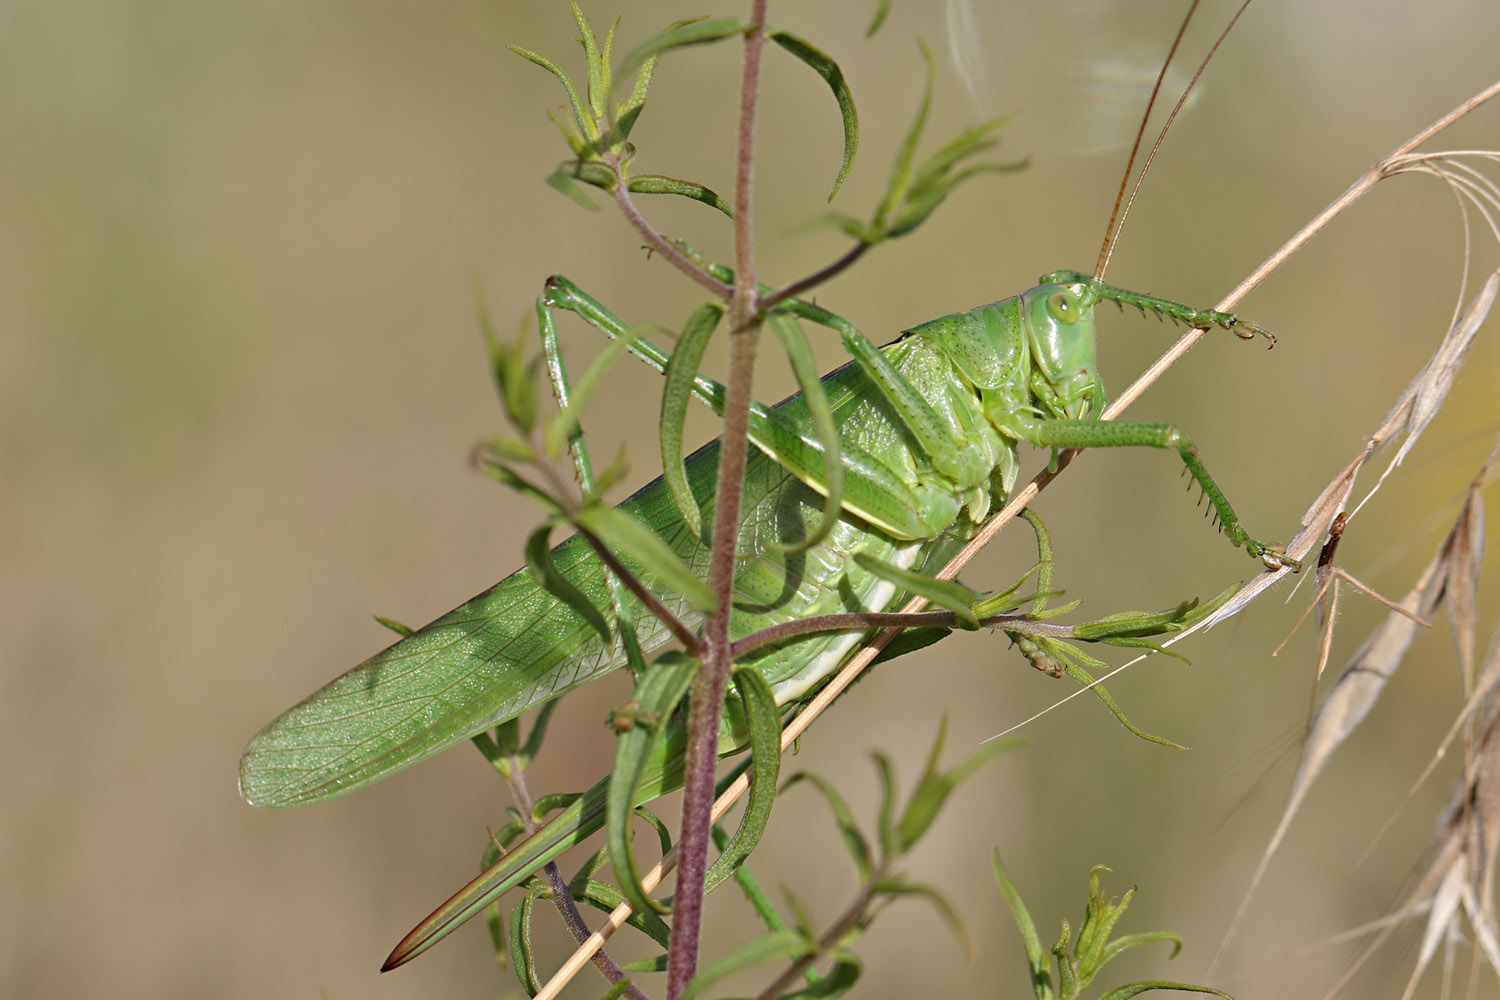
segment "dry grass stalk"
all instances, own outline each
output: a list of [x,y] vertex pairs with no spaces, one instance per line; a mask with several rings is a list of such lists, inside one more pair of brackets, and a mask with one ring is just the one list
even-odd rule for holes
[[[1311,786],[1334,753],[1360,726],[1401,664],[1418,630],[1445,599],[1465,672],[1465,689],[1472,690],[1471,658],[1462,661],[1462,650],[1473,648],[1475,597],[1483,551],[1483,502],[1480,488],[1487,477],[1493,452],[1475,476],[1466,501],[1446,539],[1404,599],[1392,606],[1332,563],[1333,552],[1351,520],[1401,463],[1442,405],[1500,289],[1500,271],[1490,276],[1468,307],[1459,314],[1438,347],[1349,465],[1328,484],[1303,519],[1303,528],[1287,549],[1299,557],[1309,553],[1314,542],[1326,537],[1318,569],[1319,588],[1312,603],[1319,604],[1325,591],[1342,577],[1392,608],[1384,620],[1374,629],[1334,683],[1308,729],[1301,760],[1280,820],[1265,849],[1211,967],[1221,962],[1257,890]],[[1376,451],[1404,434],[1404,441],[1366,497],[1351,511],[1347,506],[1360,471]],[[1264,574],[1237,594],[1220,613],[1202,624],[1205,628],[1239,610],[1267,589],[1269,574]],[[1314,676],[1321,676],[1331,647],[1335,615],[1329,611]]]

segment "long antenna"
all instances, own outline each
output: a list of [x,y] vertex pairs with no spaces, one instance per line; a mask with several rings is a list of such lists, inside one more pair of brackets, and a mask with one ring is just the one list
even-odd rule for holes
[[1194,0],[1185,16],[1161,69],[1149,100],[1131,152],[1106,232],[1094,273],[1097,279],[1103,279],[1128,214],[1169,130],[1207,66],[1252,1],[1245,0],[1216,39],[1196,70],[1160,131],[1126,200],[1125,194],[1145,130],[1167,71],[1200,1]]

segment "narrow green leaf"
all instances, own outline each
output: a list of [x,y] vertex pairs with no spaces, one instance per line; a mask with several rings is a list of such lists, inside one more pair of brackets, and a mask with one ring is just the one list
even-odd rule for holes
[[584,15],[576,0],[570,0],[570,6],[581,35],[580,42],[584,48],[589,77],[588,88],[588,99],[592,117],[596,120],[603,119],[605,112],[605,99],[609,86],[609,69],[598,47],[591,23]]
[[633,193],[656,194],[674,194],[695,200],[719,211],[729,218],[733,218],[733,208],[712,189],[698,183],[666,176],[665,175],[633,175],[627,183],[627,189]]
[[632,699],[638,704],[642,721],[617,735],[615,761],[606,795],[606,832],[610,858],[625,896],[637,911],[669,912],[669,907],[647,893],[641,884],[632,844],[631,819],[638,789],[663,739],[672,713],[687,694],[699,664],[695,659],[676,652],[669,652],[658,659],[638,681]]
[[580,159],[561,164],[547,177],[547,183],[592,210],[597,208],[583,191],[571,182],[580,181],[609,193],[613,193],[619,177],[610,166],[597,161]]
[[1007,164],[982,163],[971,166],[944,180],[941,184],[931,186],[923,191],[920,196],[913,195],[889,227],[886,237],[893,239],[908,234],[924,222],[958,185],[974,176],[985,174],[1010,172],[1022,168],[1025,163]]
[[[982,620],[994,615],[1009,614],[1028,602],[1044,602],[1058,595],[1056,591],[1035,593],[1021,597],[1016,596],[1020,589],[1031,576],[1039,571],[1040,566],[1032,566],[1026,574],[1004,590],[983,598],[973,606],[976,616]],[[1032,611],[1028,617],[1037,617],[1038,613],[1034,603]]]
[[939,719],[939,728],[915,788],[896,825],[898,853],[905,853],[928,828],[939,810],[951,787],[945,787],[944,776],[938,769],[938,762],[946,740],[947,719],[944,713]]
[[1014,746],[1015,742],[993,741],[984,745],[959,765],[948,771],[939,770],[937,764],[946,737],[946,716],[940,721],[940,728],[922,774],[897,825],[897,845],[900,852],[905,853],[925,834],[955,788],[964,780],[999,753]]
[[994,148],[1001,141],[992,135],[1010,121],[1009,115],[986,121],[963,131],[937,150],[915,171],[911,186],[913,196],[935,185],[943,184],[945,176],[961,161]]
[[612,62],[612,55],[613,43],[622,18],[622,14],[617,14],[606,34],[605,42],[602,48],[602,61],[606,76],[606,84],[605,88],[606,93],[613,89],[613,80],[609,75]]
[[562,510],[556,499],[547,492],[516,472],[512,469],[491,460],[482,452],[479,456],[479,469],[482,473],[507,486],[541,506],[551,515],[561,516]]
[[844,495],[844,472],[839,435],[811,347],[799,323],[788,313],[777,311],[768,316],[768,325],[782,344],[805,403],[824,458],[825,501],[820,523],[801,541],[791,545],[772,543],[771,548],[787,554],[797,554],[822,543],[838,523]]
[[875,14],[870,24],[866,30],[866,37],[872,37],[881,27],[886,19],[890,9],[890,0],[879,0]]
[[625,995],[631,987],[632,983],[629,977],[623,977],[617,981],[601,996],[600,1000],[614,1000]]
[[527,327],[522,324],[514,341],[507,343],[501,341],[494,326],[480,285],[476,279],[472,284],[477,320],[490,358],[492,377],[510,422],[524,434],[529,433],[534,423],[536,407],[535,379],[536,369],[525,362]]
[[[1040,614],[1045,610],[1048,599],[1047,593],[1053,590],[1054,554],[1050,532],[1039,514],[1028,507],[1020,511],[1020,516],[1031,525],[1036,539],[1038,551],[1038,562],[1034,570],[1037,575],[1037,589],[1039,595],[1032,604],[1031,613]],[[1028,572],[1006,594],[1015,593],[1032,573]]]
[[587,496],[596,497],[602,496],[623,480],[628,471],[625,446],[622,442],[611,462],[603,471],[596,476],[593,488]]
[[526,441],[509,435],[494,435],[482,442],[482,446],[496,461],[519,464],[533,464],[537,458],[537,453]]
[[1075,952],[1084,981],[1081,985],[1086,986],[1103,966],[1102,959],[1114,928],[1125,912],[1134,894],[1134,889],[1129,890],[1118,900],[1113,900],[1101,889],[1100,872],[1109,870],[1106,866],[1096,865],[1089,873],[1090,892],[1084,921],[1080,929]]
[[[617,886],[598,880],[587,880],[580,886],[573,886],[574,900],[585,903],[605,913],[610,913],[627,899]],[[633,912],[626,922],[649,936],[663,948],[667,948],[671,929],[662,918],[649,909],[636,908],[632,901]]]
[[1178,624],[1183,631],[1216,612],[1244,587],[1244,580],[1230,585],[1206,603],[1200,603],[1186,613]]
[[415,630],[395,620],[377,615],[372,616],[377,623],[403,637],[407,637],[413,634]]
[[777,1000],[830,1000],[844,995],[855,985],[862,972],[862,966],[857,957],[850,952],[839,952],[835,964],[828,974],[812,981],[807,988],[781,995]]
[[875,216],[876,228],[884,229],[890,216],[905,199],[911,177],[912,161],[929,113],[935,81],[935,66],[930,50],[925,43],[918,41],[926,67],[926,74],[922,96],[917,113],[894,162],[886,196],[878,208]]
[[538,755],[549,724],[552,713],[559,703],[561,699],[555,699],[544,704],[540,709],[533,723],[532,728],[520,752],[521,758],[526,766]]
[[672,49],[714,42],[729,37],[745,33],[753,27],[750,22],[736,18],[719,18],[677,23],[643,42],[630,52],[623,62],[620,71],[622,75],[631,72],[650,58]]
[[593,504],[578,512],[575,519],[579,526],[602,540],[608,547],[644,568],[667,588],[683,596],[695,610],[705,615],[711,614],[715,603],[712,592],[658,535],[639,519],[622,510],[600,504]]
[[520,742],[519,737],[519,719],[512,718],[497,725],[493,731],[493,742],[497,750],[509,755],[518,754]]
[[673,845],[670,827],[662,819],[649,809],[644,806],[637,806],[634,812],[637,817],[643,820],[654,829],[658,836],[659,851],[664,855],[671,850]]
[[974,955],[973,944],[962,919],[947,898],[936,889],[925,885],[900,883],[888,886],[882,884],[879,891],[895,896],[910,896],[925,900],[931,904],[952,932],[963,950],[967,960],[972,962]]
[[972,608],[981,595],[954,580],[941,580],[900,568],[863,553],[855,553],[854,560],[859,566],[881,579],[894,583],[911,593],[925,598],[933,604],[959,616],[963,627],[976,630],[980,624]]
[[817,217],[800,227],[801,231],[812,231],[822,229],[832,229],[841,232],[860,243],[873,244],[879,242],[883,233],[863,220],[836,212],[828,212]]
[[710,337],[724,312],[724,307],[715,303],[707,303],[696,310],[688,320],[666,367],[661,407],[659,435],[664,482],[684,521],[696,537],[704,536],[701,511],[689,485],[684,461],[683,438],[686,415],[700,365]]
[[485,908],[485,920],[497,964],[502,970],[510,966],[510,955],[506,931],[506,924],[498,901]]
[[906,629],[899,633],[877,656],[872,662],[871,667],[892,660],[935,644],[952,633],[951,629],[932,627]]
[[[643,108],[658,58],[654,53],[642,61],[630,96],[618,107],[616,126],[619,136],[622,141],[628,137],[636,122]],[[670,30],[705,20],[702,16],[676,21],[669,25]]]
[[621,964],[621,970],[628,972],[665,972],[667,968],[667,955],[664,953],[653,957],[636,960]]
[[577,614],[598,633],[602,642],[607,645],[613,640],[605,617],[576,586],[563,576],[554,563],[550,545],[550,534],[557,521],[549,519],[531,532],[525,546],[525,558],[527,566],[538,585]]
[[1058,991],[1061,997],[1070,998],[1077,996],[1084,985],[1079,982],[1078,963],[1068,952],[1071,933],[1068,921],[1063,918],[1058,939],[1051,948],[1051,953],[1058,963]]
[[[734,877],[746,899],[768,929],[773,931],[786,930],[788,926],[763,888],[753,874],[748,864],[742,864],[734,871]],[[714,844],[722,852],[729,841],[729,836],[720,826],[715,825],[712,832]]]
[[1112,639],[1101,639],[1100,642],[1107,646],[1115,646],[1120,649],[1150,649],[1174,660],[1180,660],[1184,663],[1192,664],[1190,660],[1175,649],[1170,649],[1158,643],[1148,639],[1133,639],[1129,636],[1117,636]]
[[1008,877],[997,848],[992,858],[997,883],[1021,935],[1035,993],[1038,998],[1052,995],[1049,952],[1042,947],[1034,922],[1017,890]]
[[[821,76],[829,86],[839,106],[844,132],[844,150],[840,168],[828,197],[830,203],[838,192],[852,167],[859,136],[857,114],[852,96],[841,70],[835,61],[803,39],[783,31],[769,33],[770,38]],[[884,14],[877,13],[877,24],[871,27],[872,32]]]
[[895,814],[896,801],[898,796],[898,787],[894,768],[889,758],[881,752],[871,752],[871,757],[875,764],[881,786],[881,802],[877,813],[878,835],[882,858],[889,859],[896,857],[899,851]]
[[511,770],[509,757],[488,731],[482,731],[471,736],[471,741],[486,759],[503,778],[511,778]]
[[582,793],[554,793],[538,797],[533,805],[532,814],[533,821],[539,824],[543,823],[549,813],[567,808],[577,800],[582,797]]
[[717,981],[737,972],[779,959],[794,961],[815,951],[816,945],[798,931],[768,933],[749,942],[722,958],[705,966],[685,987],[677,1000],[691,1000]]
[[1101,995],[1100,1000],[1128,1000],[1145,992],[1162,990],[1210,994],[1229,1000],[1234,999],[1228,994],[1209,987],[1166,981],[1150,981],[1130,984]]
[[1122,710],[1103,686],[1097,683],[1092,675],[1074,660],[1082,660],[1095,669],[1107,669],[1108,665],[1084,653],[1076,647],[1056,640],[1044,639],[1046,646],[1053,651],[1067,675],[1079,683],[1090,688],[1121,725],[1140,739],[1173,749],[1184,750],[1188,748],[1171,740],[1148,733],[1135,726],[1125,715]]
[[528,996],[535,997],[543,985],[537,977],[535,965],[535,954],[531,938],[531,930],[535,901],[542,890],[539,885],[533,885],[511,911],[511,962],[521,986]]
[[575,158],[582,160],[599,156],[597,146],[586,138],[569,122],[555,114],[552,110],[547,110],[547,116],[558,129]]
[[[496,747],[509,755],[519,757],[520,751],[520,723],[519,718],[512,718],[498,724],[493,731]],[[521,766],[525,766],[524,761]]]
[[1129,949],[1159,942],[1169,942],[1174,946],[1168,958],[1173,959],[1180,953],[1183,943],[1180,936],[1170,931],[1156,931],[1123,935],[1109,942],[1100,954],[1099,964],[1101,968],[1120,954]]
[[508,49],[551,73],[560,81],[566,93],[572,115],[580,133],[592,141],[597,141],[599,137],[594,121],[587,113],[585,106],[568,75],[553,61],[537,52],[515,45],[508,45]]
[[789,778],[783,787],[783,791],[802,781],[810,782],[822,793],[832,812],[840,834],[856,867],[860,883],[865,884],[872,874],[873,866],[869,844],[860,830],[846,801],[834,786],[821,776],[808,772],[799,772]]
[[1018,748],[1025,745],[1025,739],[1020,736],[1003,739],[991,739],[953,768],[949,770],[948,775],[954,787],[959,786],[1001,752]]
[[735,835],[705,875],[704,894],[711,891],[733,874],[758,845],[768,823],[776,795],[781,755],[781,725],[774,695],[758,669],[751,665],[735,669],[732,675],[736,689],[743,704],[749,729],[754,773],[745,809]]
[[789,887],[783,886],[782,890],[788,909],[792,912],[793,921],[796,931],[802,935],[804,939],[810,942],[817,939],[816,929],[810,915]]
[[1072,637],[1080,641],[1127,644],[1123,640],[1136,639],[1178,631],[1182,615],[1191,610],[1191,604],[1185,604],[1181,608],[1161,613],[1124,613],[1077,625],[1072,631]]
[[584,863],[569,882],[570,890],[575,897],[582,891],[592,876],[608,862],[608,846],[601,848],[592,854]]

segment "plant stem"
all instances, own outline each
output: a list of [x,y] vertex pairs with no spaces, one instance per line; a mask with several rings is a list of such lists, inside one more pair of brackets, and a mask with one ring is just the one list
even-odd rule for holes
[[745,38],[734,199],[735,283],[729,310],[730,355],[708,583],[718,605],[706,624],[704,639],[707,655],[692,688],[686,752],[683,811],[678,843],[679,861],[668,962],[667,997],[676,1000],[697,970],[708,846],[711,836],[719,728],[732,665],[729,628],[748,438],[749,411],[758,331],[756,308],[757,291],[752,218],[754,147],[758,85],[765,36],[766,0],[752,0],[751,27]]
[[[963,622],[957,614],[945,611],[925,611],[916,613],[876,612],[838,613],[788,621],[761,629],[734,642],[731,648],[732,655],[738,660],[761,647],[799,636],[825,632],[846,631],[880,628],[961,628]],[[978,620],[982,628],[1001,628],[1023,634],[1049,636],[1067,639],[1076,638],[1074,626],[1047,624],[1033,620],[1023,613],[997,614]]]
[[794,298],[834,277],[854,264],[869,250],[872,244],[861,241],[839,258],[817,271],[763,297],[758,307],[762,311],[768,311],[787,299]]
[[883,864],[872,875],[841,914],[819,939],[816,950],[796,960],[763,990],[757,995],[756,1000],[772,1000],[783,993],[819,959],[834,950],[839,944],[865,917],[875,892],[874,888],[887,873]]
[[584,536],[601,560],[622,584],[645,606],[647,610],[670,630],[675,638],[684,645],[691,655],[702,655],[702,641],[675,614],[630,571],[598,537],[580,528],[580,533]]
[[[651,250],[660,254],[683,273],[721,299],[730,299],[733,289],[700,267],[650,224],[636,207],[623,182],[615,184],[614,198],[621,211],[647,242]],[[623,168],[617,158],[609,161],[618,176]]]
[[[572,897],[570,888],[555,861],[545,865],[542,874],[551,891],[551,897],[563,921],[576,941],[581,944],[588,939],[591,933]],[[506,777],[521,816],[523,825],[528,835],[535,832],[536,825],[532,818],[534,804],[524,777],[524,766],[518,754],[510,754],[510,770]],[[625,972],[601,947],[593,955],[591,961],[612,985],[625,978]],[[646,994],[631,984],[624,994],[634,1000],[649,1000]]]

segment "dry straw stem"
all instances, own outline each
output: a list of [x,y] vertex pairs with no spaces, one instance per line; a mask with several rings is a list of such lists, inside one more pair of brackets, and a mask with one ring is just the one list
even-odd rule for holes
[[[1278,826],[1267,845],[1214,962],[1216,968],[1311,785],[1332,755],[1363,722],[1404,658],[1419,626],[1446,600],[1458,651],[1468,702],[1407,798],[1429,775],[1458,732],[1494,686],[1500,667],[1493,656],[1476,688],[1473,672],[1476,592],[1483,553],[1483,486],[1500,451],[1499,441],[1472,480],[1464,506],[1443,544],[1410,592],[1366,640],[1334,684],[1309,728],[1301,762]],[[1304,555],[1319,538],[1329,536],[1326,557],[1347,522],[1404,459],[1441,406],[1500,288],[1500,271],[1490,275],[1470,305],[1458,314],[1440,345],[1354,459],[1326,488],[1303,519],[1304,529],[1288,548],[1295,555]],[[1493,918],[1483,924],[1474,892],[1490,874],[1474,851],[1445,848],[1439,840],[1440,861],[1413,896],[1420,900],[1439,881],[1431,906],[1430,939],[1435,924],[1455,920],[1460,902],[1469,914],[1485,950],[1493,959]],[[1498,208],[1495,185],[1453,158],[1462,155],[1496,158],[1494,152],[1409,155],[1387,157],[1387,176],[1412,170],[1434,173],[1471,198],[1500,241],[1491,208]],[[1403,434],[1404,442],[1359,506],[1347,509],[1357,475],[1376,450]],[[1223,614],[1234,613],[1265,589],[1264,576],[1226,605]],[[1336,574],[1353,579],[1320,561],[1318,602],[1330,581],[1337,588]],[[1483,824],[1496,822],[1474,798],[1467,822]],[[1326,661],[1332,631],[1331,615],[1319,652],[1318,674]],[[1473,781],[1489,767],[1469,757],[1464,775]],[[1427,966],[1436,943],[1424,942],[1416,976]],[[1451,881],[1461,867],[1470,881]],[[1452,895],[1462,882],[1468,897]],[[1460,787],[1454,801],[1467,801]],[[1482,843],[1475,833],[1466,843]],[[1488,738],[1481,745],[1497,748]]]
[[[1467,915],[1479,949],[1495,970],[1500,971],[1500,938],[1495,919],[1493,883],[1497,847],[1500,843],[1500,698],[1485,698],[1476,742],[1428,849],[1431,861],[1402,908],[1382,919],[1329,940],[1340,941],[1375,931],[1379,932],[1327,993],[1328,998],[1338,994],[1400,924],[1427,914],[1427,923],[1414,969],[1402,997],[1410,997],[1436,953],[1439,944],[1463,940],[1459,924],[1459,915]],[[1486,673],[1500,673],[1500,629],[1496,633],[1487,657]]]
[[[1419,629],[1446,600],[1461,662],[1468,702],[1426,770],[1407,797],[1425,780],[1469,715],[1500,678],[1500,663],[1490,662],[1476,689],[1472,670],[1475,600],[1483,554],[1483,486],[1500,451],[1499,440],[1470,483],[1467,498],[1447,538],[1405,598],[1392,608],[1349,662],[1325,698],[1308,730],[1299,768],[1278,825],[1262,855],[1211,968],[1221,961],[1255,893],[1311,786],[1334,753],[1364,721],[1403,660]],[[1441,344],[1352,462],[1325,489],[1304,519],[1305,528],[1292,545],[1319,537],[1328,523],[1329,542],[1323,551],[1326,558],[1354,512],[1345,509],[1359,471],[1377,449],[1404,433],[1405,441],[1365,499],[1374,494],[1407,453],[1442,405],[1477,331],[1493,305],[1500,283],[1500,271],[1489,277],[1469,307],[1450,328]],[[1369,592],[1341,570],[1319,561],[1320,588],[1314,603],[1340,575]],[[1321,675],[1331,643],[1334,615],[1330,613],[1319,652],[1317,675]]]
[[[1416,148],[1500,93],[1499,81],[1475,95],[1409,139],[1369,169],[1343,193],[1266,260],[1214,308],[1229,312],[1253,289],[1338,216],[1382,180],[1412,166],[1410,156]],[[1287,547],[1288,554],[1301,559],[1320,545],[1334,517],[1343,510],[1356,473],[1374,450],[1404,428],[1410,432],[1413,403],[1424,378],[1438,377],[1450,384],[1462,351],[1453,362],[1436,371],[1432,362],[1404,394],[1381,429],[1370,440],[1355,461],[1328,485],[1303,518],[1303,528]],[[881,630],[786,727],[781,740],[784,751],[867,667],[900,629]],[[1061,454],[1056,472],[1044,470],[1014,496],[937,576],[950,580],[1076,456],[1076,450]],[[559,969],[537,996],[540,1000],[553,1000],[633,912],[628,903],[621,903]],[[1204,336],[1205,330],[1189,330],[1113,401],[1101,417],[1112,420],[1141,395]],[[1236,614],[1286,573],[1282,570],[1262,573],[1213,616],[1168,641],[1173,642]],[[748,789],[753,771],[740,776],[713,804],[713,819],[716,823]],[[1469,316],[1478,318],[1471,324],[1456,324],[1445,345],[1465,328],[1469,340],[1500,286],[1500,274],[1485,284],[1488,300],[1482,309],[1471,307]],[[676,863],[675,848],[642,877],[642,888],[651,892]],[[900,613],[914,613],[925,608],[926,601],[914,598]]]

